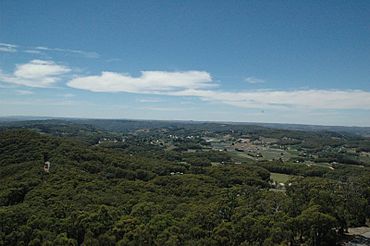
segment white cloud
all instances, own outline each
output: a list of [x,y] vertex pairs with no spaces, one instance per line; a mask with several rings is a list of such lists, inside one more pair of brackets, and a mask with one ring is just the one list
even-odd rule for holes
[[260,84],[265,82],[265,80],[254,77],[248,77],[244,79],[245,81],[251,84]]
[[0,43],[0,52],[16,52],[17,50],[16,48],[18,47],[15,45],[4,43]]
[[104,72],[99,76],[88,76],[75,78],[68,82],[68,86],[75,88],[87,90],[95,92],[122,92],[152,94],[163,94],[190,89],[203,89],[215,86],[209,73],[202,71],[186,71],[178,72],[156,71],[142,71],[140,77],[133,77],[127,74],[123,74],[111,72]]
[[20,85],[32,87],[48,87],[56,83],[60,78],[60,76],[71,71],[71,69],[63,65],[59,65],[52,61],[37,60],[33,60],[28,63],[16,65],[16,69],[14,70],[13,74],[6,74],[0,71],[0,81]]
[[217,86],[212,80],[211,75],[204,71],[167,72],[165,71],[143,71],[140,77],[134,77],[124,74],[109,72],[104,72],[99,76],[88,76],[75,78],[68,82],[68,86],[75,88],[87,90],[95,92],[123,92],[143,94],[198,97],[202,100],[207,101],[218,102],[243,108],[266,109],[370,109],[370,92],[359,90],[320,90],[310,89],[288,90],[264,90],[250,91],[230,92],[211,89]]

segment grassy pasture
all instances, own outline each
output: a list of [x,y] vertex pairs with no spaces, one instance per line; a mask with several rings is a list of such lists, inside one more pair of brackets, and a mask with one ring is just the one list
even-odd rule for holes
[[290,175],[278,173],[271,173],[270,176],[270,178],[274,181],[278,183],[285,183],[290,179],[293,177],[294,177],[294,175]]

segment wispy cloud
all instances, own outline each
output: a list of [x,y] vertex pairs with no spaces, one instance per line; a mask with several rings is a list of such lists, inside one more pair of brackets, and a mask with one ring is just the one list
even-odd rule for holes
[[157,103],[162,102],[162,100],[158,98],[145,98],[137,100],[141,103]]
[[4,43],[0,43],[0,52],[17,52],[17,45],[10,44]]
[[181,96],[191,96],[198,97],[206,101],[213,101],[220,102],[231,105],[244,108],[255,108],[262,109],[271,108],[280,109],[293,108],[332,109],[370,109],[370,92],[359,90],[299,90],[289,91],[267,90],[255,91],[233,92],[202,90],[190,90],[174,93],[172,95]]
[[43,53],[39,50],[31,49],[27,49],[29,50],[23,50],[23,52],[31,54],[41,54]]
[[254,84],[258,84],[265,83],[265,80],[254,77],[248,77],[244,79],[247,83]]
[[34,50],[43,51],[60,52],[64,53],[68,53],[75,54],[83,56],[87,58],[98,58],[99,56],[99,54],[95,52],[79,50],[69,49],[57,48],[53,48],[41,46],[37,46],[39,47],[34,47]]
[[113,58],[109,59],[106,59],[106,62],[111,63],[116,62],[120,62],[123,60],[120,58]]
[[75,97],[75,95],[71,93],[66,93],[62,95],[62,97],[69,98]]
[[[139,109],[145,110],[156,111],[173,112],[183,111],[184,109],[173,107],[156,107],[150,106],[152,107],[143,107]],[[190,109],[185,109],[188,110]]]
[[156,94],[162,94],[190,89],[203,89],[213,87],[215,86],[209,73],[202,71],[185,71],[179,72],[157,71],[142,71],[140,77],[133,77],[127,74],[123,74],[111,72],[102,72],[102,74],[97,76],[92,76],[78,77],[68,82],[68,86],[79,89],[89,90],[95,92],[122,92]]
[[6,74],[0,71],[0,80],[7,83],[26,86],[33,87],[48,87],[54,84],[60,80],[60,76],[67,73],[71,71],[69,67],[62,65],[57,64],[53,61],[33,60],[28,63],[16,65],[15,71],[11,74]]
[[58,52],[59,53],[76,55],[81,56],[87,58],[98,58],[101,56],[96,52],[92,51],[78,50],[72,49],[58,48],[42,46],[25,46],[13,44],[4,43],[0,43],[0,52],[20,52],[37,55],[43,55],[46,53]]
[[29,95],[34,94],[34,92],[29,90],[16,90],[16,92],[15,90],[16,94],[21,95]]
[[66,106],[81,105],[82,103],[83,102],[69,100],[65,100],[47,99],[26,99],[18,100],[14,99],[8,100],[0,99],[0,104],[3,105],[18,105],[33,106],[31,105],[38,106],[42,106],[46,105],[51,106]]

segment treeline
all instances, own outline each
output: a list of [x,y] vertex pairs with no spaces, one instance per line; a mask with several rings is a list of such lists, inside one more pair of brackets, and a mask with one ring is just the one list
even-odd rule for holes
[[360,177],[368,175],[370,176],[370,167],[355,166],[346,164],[341,164],[339,163],[328,166],[308,165],[304,163],[295,163],[279,161],[260,161],[255,164],[262,167],[271,172],[305,177],[319,177],[331,179],[342,182],[346,182],[356,177]]
[[293,175],[298,175],[308,177],[312,176],[317,177],[322,177],[331,170],[327,167],[315,166],[307,166],[306,164],[300,163],[293,163],[278,161],[259,161],[258,165],[270,171],[271,172],[279,173]]

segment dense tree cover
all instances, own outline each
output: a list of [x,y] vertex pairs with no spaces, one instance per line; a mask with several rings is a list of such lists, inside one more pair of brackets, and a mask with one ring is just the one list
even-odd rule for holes
[[[213,151],[188,153],[176,150],[172,151],[150,144],[144,138],[131,136],[119,145],[107,143],[98,145],[76,135],[71,136],[47,135],[28,130],[2,130],[0,134],[0,245],[231,245],[332,245],[349,226],[363,225],[370,216],[370,178],[368,167],[363,167],[362,171],[339,164],[332,173],[317,167],[317,173],[293,163],[257,163],[257,165],[232,164],[227,154]],[[285,192],[270,191],[270,171],[275,171],[279,168],[302,176],[292,180]],[[45,173],[42,166],[46,158],[51,163],[50,173]],[[211,165],[213,161],[223,165]]]
[[[102,137],[111,138],[117,137],[117,135],[103,130],[96,127],[90,124],[77,124],[69,121],[61,120],[34,120],[30,121],[3,122],[0,122],[0,130],[13,129],[31,129],[38,132],[55,136],[64,137],[68,137],[69,139],[73,139],[77,141],[82,141],[91,144],[96,144]],[[123,134],[119,134],[118,138],[119,137]]]

